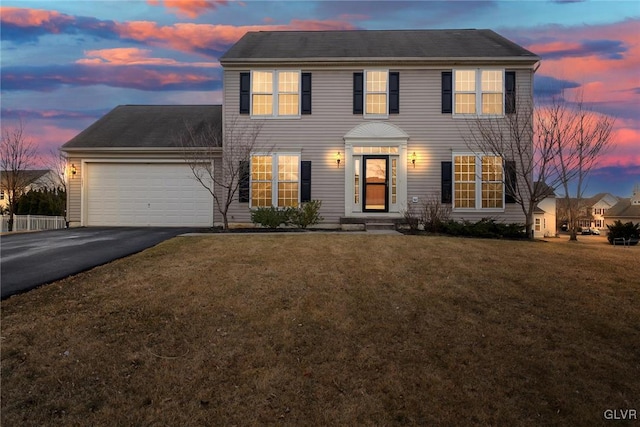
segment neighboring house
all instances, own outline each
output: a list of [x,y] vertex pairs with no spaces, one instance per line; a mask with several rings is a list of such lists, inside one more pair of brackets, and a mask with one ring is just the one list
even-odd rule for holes
[[608,193],[600,193],[584,201],[587,207],[587,211],[591,216],[591,218],[586,218],[582,220],[585,227],[594,227],[600,229],[605,229],[605,216],[608,210],[618,203],[620,199],[617,197]]
[[544,192],[547,196],[538,203],[534,211],[534,228],[534,238],[553,237],[557,235],[557,227],[556,214],[557,210],[556,201],[556,196],[552,188],[543,183],[546,188]]
[[585,210],[583,215],[578,220],[578,226],[585,228],[590,228],[605,229],[605,213],[616,204],[617,204],[620,199],[612,194],[606,193],[599,193],[594,196],[586,199],[584,201]]
[[185,162],[184,149],[178,137],[187,127],[200,128],[205,124],[220,128],[222,109],[220,105],[172,106],[125,105],[117,107],[65,144],[61,149],[68,155],[68,163],[76,173],[71,175],[68,181],[68,216],[71,226],[198,226],[209,227],[213,225],[213,199],[209,192],[194,179],[190,168]]
[[[605,213],[621,199],[609,193],[599,193],[591,197],[582,199],[579,204],[578,211],[577,226],[583,228],[596,228],[602,230],[606,229],[605,224]],[[565,224],[567,221],[567,202],[565,198],[558,199],[558,218],[561,223]],[[570,199],[575,203],[577,199]]]
[[[467,147],[464,135],[470,133],[468,119],[505,117],[521,105],[532,105],[533,76],[539,57],[490,30],[413,30],[405,31],[249,32],[220,58],[224,76],[222,121],[244,127],[259,122],[262,128],[239,191],[229,210],[230,223],[250,223],[250,209],[263,206],[292,207],[309,200],[321,200],[325,227],[377,218],[401,220],[403,209],[435,196],[452,207],[453,218],[475,220],[488,217],[507,222],[525,222],[521,209],[505,191],[504,180],[514,177],[504,169],[513,159],[479,153],[477,147]],[[107,201],[104,195],[113,191],[113,198],[125,198],[118,193],[156,184],[136,182],[148,176],[141,166],[151,156],[166,155],[154,161],[179,164],[179,154],[168,140],[168,125],[161,119],[155,121],[165,135],[142,147],[138,141],[151,129],[143,119],[132,121],[137,139],[113,133],[97,142],[86,132],[95,133],[95,124],[63,147],[80,173],[69,185],[69,210],[72,223],[85,225],[126,224],[150,206],[145,203],[127,206],[129,215],[112,220],[115,211],[97,213]],[[181,171],[165,170],[162,174],[170,183]],[[199,207],[185,205],[188,199],[183,195],[181,215]],[[166,225],[161,217],[154,225]],[[115,165],[124,170],[115,173]],[[140,110],[156,108],[140,106]]]
[[612,225],[617,220],[625,223],[627,222],[640,223],[640,184],[636,184],[631,198],[623,198],[606,212],[604,216],[605,218],[605,225]]
[[[50,170],[23,170],[24,176],[19,179],[26,184],[22,192],[22,194],[26,193],[32,190],[38,190],[52,187],[55,180],[54,172]],[[8,208],[8,201],[9,197],[7,189],[8,171],[0,171],[0,211],[3,211]]]

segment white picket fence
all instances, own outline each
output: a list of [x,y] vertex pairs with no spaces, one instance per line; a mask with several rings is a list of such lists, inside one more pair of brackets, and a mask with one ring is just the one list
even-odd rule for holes
[[[28,215],[14,215],[13,231],[28,231],[61,229],[66,227],[66,221],[64,217],[60,216],[50,216]],[[8,230],[9,215],[2,215],[0,232],[7,232]]]

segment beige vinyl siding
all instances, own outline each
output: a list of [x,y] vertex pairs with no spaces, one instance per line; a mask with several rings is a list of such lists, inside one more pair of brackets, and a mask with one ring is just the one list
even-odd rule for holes
[[68,182],[67,201],[67,221],[69,221],[71,226],[80,225],[81,219],[81,202],[82,180],[82,162],[80,157],[68,157],[68,165],[74,164],[77,172],[75,176],[69,176]]
[[[442,161],[452,161],[452,151],[469,151],[462,137],[462,132],[468,132],[468,127],[464,119],[441,113],[441,72],[451,68],[436,69],[389,67],[390,71],[400,71],[400,114],[389,115],[387,119],[364,119],[362,115],[353,115],[353,73],[363,71],[362,67],[344,68],[301,69],[312,74],[312,114],[292,119],[252,119],[247,115],[239,115],[239,73],[250,69],[236,70],[226,69],[224,73],[224,119],[227,123],[235,116],[240,116],[239,125],[246,124],[253,120],[261,120],[264,124],[258,139],[263,150],[270,151],[300,151],[302,161],[312,160],[312,174],[311,197],[322,201],[322,214],[326,223],[337,223],[345,213],[344,201],[345,171],[343,163],[338,170],[335,160],[335,153],[339,151],[344,155],[344,135],[356,126],[374,120],[381,120],[396,125],[409,135],[407,154],[417,153],[417,161],[414,169],[408,160],[407,169],[407,199],[409,203],[415,195],[421,201],[431,195],[440,195]],[[453,217],[473,220],[489,216],[509,222],[525,222],[519,205],[507,204],[504,213],[454,213]],[[519,70],[516,77],[518,97],[531,95],[532,70]],[[250,222],[250,212],[246,203],[238,204],[237,197],[230,209],[230,222]]]

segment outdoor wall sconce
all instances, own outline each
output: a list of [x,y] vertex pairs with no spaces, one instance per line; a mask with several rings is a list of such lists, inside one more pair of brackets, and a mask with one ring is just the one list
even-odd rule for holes
[[338,169],[340,167],[341,159],[341,153],[339,152],[337,152],[336,157],[336,161]]
[[415,167],[415,166],[417,158],[416,152],[415,151],[411,154],[410,159],[413,166],[414,169]]
[[72,177],[76,177],[75,176],[77,172],[77,170],[74,164],[72,164],[71,167],[71,173]]

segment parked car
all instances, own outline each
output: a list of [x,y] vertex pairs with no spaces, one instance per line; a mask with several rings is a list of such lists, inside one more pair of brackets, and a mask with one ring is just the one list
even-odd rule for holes
[[600,231],[598,229],[594,228],[582,228],[581,234],[584,235],[600,235]]

